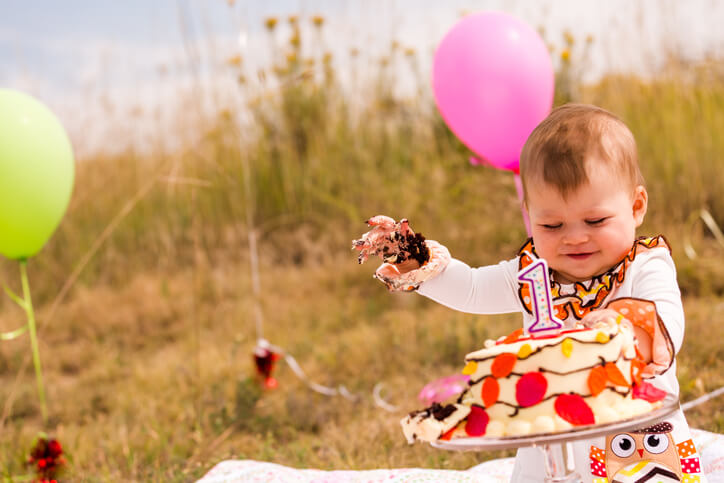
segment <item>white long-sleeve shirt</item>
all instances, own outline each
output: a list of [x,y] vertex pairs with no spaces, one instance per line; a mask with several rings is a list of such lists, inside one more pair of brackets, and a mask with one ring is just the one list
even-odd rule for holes
[[[454,258],[439,275],[423,283],[418,289],[419,293],[437,302],[456,310],[476,314],[494,314],[522,312],[524,318],[532,319],[533,315],[529,313],[520,297],[517,276],[520,265],[520,256],[495,265],[473,268]],[[684,316],[680,292],[676,279],[676,270],[667,245],[634,252],[633,260],[618,269],[624,271],[623,280],[613,284],[602,305],[619,298],[635,298],[654,302],[659,316],[663,323],[676,353],[680,349],[684,334]],[[544,474],[544,464],[542,453],[534,448],[521,448],[518,452],[512,482],[541,482]],[[591,475],[590,455],[591,445],[605,449],[605,438],[572,442],[576,470],[585,482],[593,482],[595,477]],[[649,381],[669,393],[679,395],[675,361],[668,370]],[[677,444],[691,439],[684,414],[680,410],[667,420],[673,425],[672,437]],[[571,295],[577,292],[576,284],[559,285],[560,295]],[[590,293],[579,296],[583,304],[590,300]],[[589,283],[583,281],[584,286],[591,288]]]

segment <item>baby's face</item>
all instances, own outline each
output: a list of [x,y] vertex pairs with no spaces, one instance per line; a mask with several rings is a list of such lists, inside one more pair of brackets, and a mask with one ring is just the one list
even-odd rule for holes
[[543,183],[530,183],[527,187],[527,205],[536,252],[546,260],[555,273],[555,280],[561,283],[587,280],[608,270],[621,260],[631,248],[635,238],[635,229],[642,223],[647,207],[647,195],[644,186],[638,186],[632,194],[629,185],[609,169],[593,163],[588,175],[590,183],[579,187],[564,200],[557,188]]

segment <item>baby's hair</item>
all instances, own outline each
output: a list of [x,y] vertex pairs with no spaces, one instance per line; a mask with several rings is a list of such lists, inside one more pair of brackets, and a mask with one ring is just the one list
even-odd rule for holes
[[557,188],[564,198],[574,190],[588,182],[589,162],[594,157],[600,163],[610,168],[633,190],[636,186],[645,184],[639,168],[636,143],[633,135],[625,123],[613,114],[603,109],[592,105],[578,104],[566,104],[555,109],[536,127],[527,140],[521,152],[520,163],[521,176],[527,199],[527,189],[530,182],[542,181]]

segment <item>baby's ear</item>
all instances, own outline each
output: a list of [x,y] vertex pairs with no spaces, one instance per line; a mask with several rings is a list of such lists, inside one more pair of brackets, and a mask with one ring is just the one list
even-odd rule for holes
[[633,206],[632,204],[633,215],[636,223],[636,227],[639,227],[643,222],[645,215],[647,211],[648,197],[647,191],[643,185],[638,185],[635,189],[633,199]]

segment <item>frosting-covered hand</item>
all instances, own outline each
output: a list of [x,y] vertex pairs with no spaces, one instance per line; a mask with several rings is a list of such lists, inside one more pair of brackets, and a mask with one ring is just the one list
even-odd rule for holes
[[450,261],[451,257],[447,248],[433,240],[426,240],[425,243],[429,253],[429,260],[416,269],[410,270],[403,273],[400,269],[398,264],[384,263],[376,270],[374,277],[386,284],[390,291],[409,291],[416,290],[424,282],[432,278],[440,273],[446,268]]
[[398,222],[391,218],[383,215],[378,215],[367,220],[367,224],[373,228],[358,239],[353,241],[353,249],[359,250],[358,262],[363,263],[371,256],[380,256],[384,263],[376,270],[375,277],[385,283],[391,291],[408,291],[416,289],[424,281],[441,272],[449,263],[450,255],[447,249],[438,243],[424,238],[421,234],[414,232],[410,227],[407,219],[403,219]]
[[415,234],[410,227],[407,219],[403,219],[399,222],[382,214],[371,218],[365,222],[373,228],[359,239],[353,241],[353,249],[359,250],[358,262],[363,263],[371,256],[380,256],[385,263],[393,263],[400,264],[413,258],[420,266],[429,260],[429,253],[424,243],[425,239],[421,234]]

